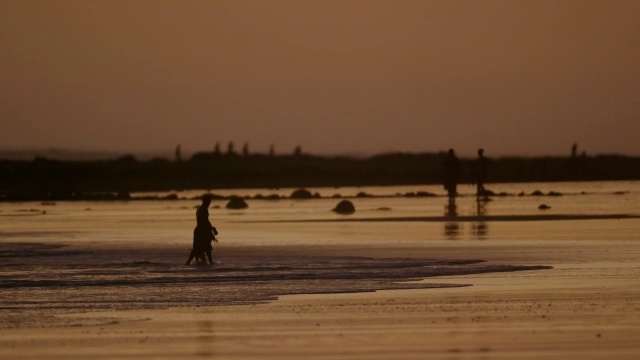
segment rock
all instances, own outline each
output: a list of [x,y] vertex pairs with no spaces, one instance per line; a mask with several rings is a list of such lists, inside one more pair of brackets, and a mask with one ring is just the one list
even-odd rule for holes
[[348,200],[341,200],[336,206],[332,211],[333,211],[340,214],[351,214],[355,212],[355,208],[353,204]]
[[545,204],[540,204],[542,205],[539,205],[538,209],[543,210],[547,210],[551,208],[551,207]]
[[210,196],[212,200],[223,200],[226,198],[225,196],[211,193],[204,193],[204,194],[196,196],[191,198],[193,200],[201,200],[204,195],[208,195]]
[[531,193],[531,196],[543,196],[544,194],[539,190],[535,190],[535,191]]
[[420,191],[416,192],[408,192],[403,195],[405,197],[435,197],[436,195],[432,193],[424,191]]
[[130,200],[131,198],[130,193],[125,191],[121,191],[117,193],[116,198],[119,200]]
[[244,199],[236,196],[232,196],[226,205],[227,210],[228,209],[243,209],[248,208],[248,204],[246,203]]
[[310,199],[314,196],[313,195],[309,190],[305,189],[298,189],[294,191],[290,196],[291,199]]
[[484,189],[484,191],[479,195],[481,196],[486,196],[484,197],[493,196],[497,195],[493,191],[488,189]]

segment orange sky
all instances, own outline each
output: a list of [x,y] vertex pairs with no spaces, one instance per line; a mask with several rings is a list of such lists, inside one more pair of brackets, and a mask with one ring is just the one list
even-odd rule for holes
[[179,142],[185,152],[212,150],[216,142],[234,141],[239,149],[247,141],[253,151],[266,152],[272,143],[278,152],[291,152],[296,145],[314,154],[370,154],[388,151],[437,151],[454,146],[462,155],[472,155],[477,147],[484,147],[488,155],[565,155],[575,141],[589,153],[640,154],[640,1],[487,1],[481,0],[459,1],[310,1],[124,1],[50,1],[0,0],[0,148],[13,149],[58,147],[76,150],[111,150],[128,152],[171,151]]

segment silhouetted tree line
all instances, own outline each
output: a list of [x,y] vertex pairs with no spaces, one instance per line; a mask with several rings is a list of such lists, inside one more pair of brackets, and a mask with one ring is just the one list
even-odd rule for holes
[[[323,157],[300,154],[287,156],[222,154],[214,152],[206,153],[196,153],[189,160],[171,161],[161,158],[141,162],[132,156],[125,156],[114,160],[92,161],[61,161],[38,157],[32,161],[0,160],[0,200],[78,199],[94,198],[97,192],[112,192],[104,199],[127,199],[130,191],[163,191],[187,189],[248,188],[332,186],[412,185],[442,183],[444,153],[407,154],[403,153],[383,154],[364,159],[344,157]],[[589,157],[540,157],[534,158],[508,157],[491,159],[488,182],[540,182],[563,181],[626,180],[640,180],[640,158],[614,155],[604,155]],[[474,158],[462,158],[463,182],[471,182],[471,166]]]

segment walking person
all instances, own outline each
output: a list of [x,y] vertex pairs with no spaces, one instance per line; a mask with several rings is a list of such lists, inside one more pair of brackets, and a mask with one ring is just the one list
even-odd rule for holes
[[477,193],[476,191],[477,201],[480,201],[481,197],[484,201],[488,200],[488,193],[484,186],[487,180],[489,161],[484,155],[484,149],[480,148],[478,151],[478,157],[473,164],[472,173],[472,183],[475,183],[477,186]]
[[450,205],[455,204],[455,199],[457,192],[457,185],[459,181],[461,169],[461,163],[455,154],[454,149],[449,149],[448,153],[445,159],[443,164],[444,170],[444,187],[447,191],[448,196]]
[[193,236],[193,247],[186,263],[189,266],[195,257],[197,262],[204,262],[205,254],[209,264],[213,264],[212,257],[212,241],[218,242],[215,236],[218,234],[217,229],[213,226],[209,220],[209,215],[208,208],[212,200],[210,195],[206,194],[202,197],[202,204],[197,208],[196,215],[197,224]]

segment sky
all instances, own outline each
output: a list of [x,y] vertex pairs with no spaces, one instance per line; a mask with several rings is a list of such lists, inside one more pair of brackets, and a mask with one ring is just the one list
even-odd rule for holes
[[298,144],[305,153],[367,155],[386,152],[433,152],[454,148],[461,155],[472,155],[481,146],[489,156],[568,155],[574,142],[588,154],[640,154],[640,1],[453,0],[449,1],[308,0],[254,1],[139,0],[79,1],[0,0],[0,149],[68,149],[76,151],[172,152],[179,143],[185,153],[212,150],[218,141],[224,149],[231,140],[239,148],[247,142],[251,152],[267,152],[272,143],[277,153],[290,153]]

